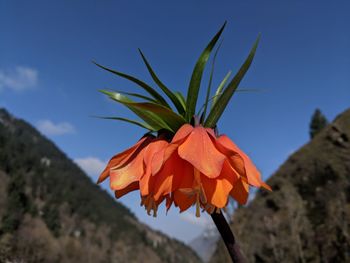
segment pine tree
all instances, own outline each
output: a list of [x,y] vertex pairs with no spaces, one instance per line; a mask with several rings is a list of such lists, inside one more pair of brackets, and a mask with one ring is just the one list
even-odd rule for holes
[[327,126],[328,122],[328,121],[326,118],[319,109],[316,109],[313,115],[312,116],[310,124],[310,131],[309,129],[310,137],[311,139],[315,137],[323,128]]

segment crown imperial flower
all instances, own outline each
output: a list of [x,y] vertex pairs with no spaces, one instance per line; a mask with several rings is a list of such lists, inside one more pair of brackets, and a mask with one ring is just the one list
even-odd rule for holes
[[[226,22],[203,51],[196,64],[192,74],[186,99],[180,92],[172,92],[156,75],[143,53],[139,50],[142,58],[153,80],[173,104],[176,110],[171,107],[166,99],[152,87],[144,82],[132,76],[105,67],[95,63],[98,66],[110,72],[133,82],[146,91],[150,96],[133,93],[100,90],[115,101],[124,105],[137,115],[143,122],[120,117],[106,117],[110,119],[125,121],[142,127],[149,131],[132,147],[112,157],[97,181],[99,183],[110,177],[110,187],[115,193],[117,199],[132,191],[139,190],[141,197],[141,204],[146,208],[148,215],[152,211],[156,216],[158,207],[164,201],[168,211],[173,204],[182,212],[195,204],[196,210],[196,215],[200,217],[200,210],[205,211],[210,214],[226,207],[230,198],[235,199],[238,203],[243,204],[247,203],[250,187],[261,187],[271,190],[261,179],[260,173],[247,155],[242,151],[225,135],[217,135],[216,128],[217,123],[247,70],[253,60],[259,39],[257,39],[247,58],[235,76],[229,81],[230,73],[227,74],[216,90],[215,95],[211,97],[211,87],[215,61],[219,46],[214,55],[205,102],[199,113],[195,114],[197,101],[203,72],[212,51],[225,27]],[[142,99],[142,102],[133,101],[132,97]],[[211,106],[208,112],[210,102]]]
[[183,211],[196,204],[196,215],[199,216],[201,208],[209,213],[225,207],[230,196],[243,205],[247,202],[249,191],[249,186],[262,187],[271,190],[260,178],[260,174],[247,155],[242,152],[227,136],[223,135],[216,137],[214,130],[200,125],[196,127],[185,123],[177,132],[169,143],[165,138],[157,138],[148,135],[142,138],[137,144],[112,158],[99,178],[100,183],[110,175],[110,186],[118,198],[131,191],[140,190],[142,202],[149,214],[152,209],[155,216],[159,204],[165,200],[167,209],[173,204]]

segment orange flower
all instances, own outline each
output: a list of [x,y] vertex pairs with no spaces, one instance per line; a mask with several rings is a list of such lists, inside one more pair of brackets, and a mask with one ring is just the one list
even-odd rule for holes
[[249,186],[262,187],[271,190],[261,179],[260,174],[247,155],[240,150],[227,136],[223,135],[216,137],[213,130],[199,126],[194,127],[186,123],[176,133],[170,143],[161,137],[157,138],[147,136],[141,139],[137,144],[112,158],[99,178],[99,183],[110,176],[110,185],[116,196],[118,198],[131,191],[139,189],[141,196],[141,205],[144,205],[149,214],[152,209],[155,216],[159,205],[165,200],[167,210],[174,203],[183,212],[193,205],[196,205],[196,215],[199,216],[201,208],[209,213],[225,207],[230,196],[243,205],[247,202],[249,191]]
[[213,130],[201,126],[193,127],[188,124],[184,124],[177,132],[169,145],[154,155],[152,165],[152,175],[156,183],[153,184],[154,189],[153,196],[154,200],[158,201],[160,197],[171,194],[171,198],[181,211],[188,209],[191,205],[196,204],[196,215],[199,216],[200,207],[211,213],[218,208],[226,207],[229,195],[237,200],[241,205],[247,202],[249,191],[249,185],[257,187],[262,187],[271,190],[260,178],[260,174],[247,155],[242,152],[227,136],[223,135],[217,138],[216,137]]

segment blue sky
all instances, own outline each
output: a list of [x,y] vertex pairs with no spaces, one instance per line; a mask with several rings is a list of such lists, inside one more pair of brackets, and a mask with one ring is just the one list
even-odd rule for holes
[[[350,24],[350,2],[345,0],[331,1],[259,1],[140,1],[84,0],[36,1],[0,0],[0,105],[18,117],[25,119],[40,129],[74,160],[86,169],[95,180],[100,169],[111,156],[135,143],[143,133],[142,129],[124,123],[94,119],[90,115],[127,116],[128,112],[121,106],[109,101],[96,91],[102,87],[130,91],[139,91],[134,85],[99,69],[92,64],[91,60],[152,82],[137,52],[137,48],[141,48],[162,80],[171,88],[185,92],[196,58],[226,19],[228,23],[223,35],[224,42],[217,59],[214,80],[216,86],[229,70],[236,71],[246,56],[259,32],[262,37],[253,65],[241,84],[242,88],[260,89],[260,92],[236,93],[219,124],[220,131],[227,134],[244,150],[248,153],[266,178],[294,151],[308,141],[308,127],[311,114],[318,106],[330,120],[350,106],[350,36],[348,28]],[[192,212],[182,215],[173,210],[167,217],[161,212],[157,219],[148,217],[140,206],[138,194],[132,194],[121,199],[142,221],[186,242],[202,231],[205,224],[210,221],[207,216],[195,222]]]

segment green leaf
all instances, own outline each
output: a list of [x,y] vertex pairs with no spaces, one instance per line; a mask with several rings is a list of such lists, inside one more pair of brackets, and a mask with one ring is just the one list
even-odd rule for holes
[[212,104],[211,108],[213,108],[213,107],[217,101],[222,92],[223,89],[231,74],[231,71],[229,71],[226,75],[222,81],[219,85],[213,98]]
[[190,121],[193,116],[195,112],[198,96],[199,90],[204,69],[209,57],[212,50],[219,38],[226,25],[226,21],[221,28],[212,39],[205,49],[204,50],[197,61],[192,74],[189,86],[187,95],[186,110],[186,120]]
[[130,123],[146,129],[152,131],[158,131],[151,126],[146,123],[140,122],[135,120],[131,120],[126,118],[120,117],[103,117],[97,116],[97,118],[106,119],[114,120],[118,120]]
[[113,70],[103,66],[93,61],[94,64],[103,69],[119,76],[129,80],[135,83],[141,87],[146,91],[159,102],[163,105],[169,108],[170,108],[169,104],[166,101],[159,93],[147,84],[140,80],[132,76]]
[[174,92],[174,94],[178,99],[182,105],[186,112],[186,102],[184,97],[182,93],[177,91],[178,92]]
[[139,52],[150,74],[152,78],[155,82],[169,98],[173,103],[180,114],[184,114],[185,110],[185,109],[174,93],[163,84],[157,76],[152,68],[144,55],[140,49],[139,48]]
[[110,90],[124,95],[126,95],[138,98],[143,99],[147,101],[148,101],[155,103],[159,103],[156,100],[149,97],[145,96],[141,94],[135,93],[131,93],[122,91],[114,90]]
[[172,131],[173,131],[171,127],[169,127],[169,125],[156,115],[151,112],[150,112],[136,108],[128,103],[133,103],[133,101],[129,98],[119,93],[107,91],[105,90],[101,90],[99,91],[105,94],[110,98],[115,101],[122,104],[128,108],[132,111],[149,125],[153,127],[155,130],[166,129]]
[[[137,110],[139,116],[140,112],[142,113],[147,113],[147,112],[157,119],[166,124],[168,124],[162,128],[175,132],[185,123],[185,119],[168,108],[158,104],[147,102],[134,102],[125,96],[118,93],[112,92],[100,91],[110,96],[114,100],[123,104],[128,107],[133,109],[133,111]],[[148,124],[150,122],[145,120]]]
[[149,111],[154,114],[160,118],[170,126],[175,133],[182,125],[186,123],[185,119],[181,116],[172,111],[165,107],[158,104],[151,103],[145,102],[141,103],[137,103],[133,102],[134,103],[126,103],[124,104],[130,105],[141,110],[144,110]]
[[231,98],[245,74],[249,68],[252,62],[259,42],[260,36],[261,35],[259,35],[254,44],[247,58],[237,73],[228,85],[227,87],[214,105],[208,117],[205,122],[205,126],[208,127],[214,127],[224,111]]
[[215,63],[217,55],[222,43],[222,40],[221,42],[218,46],[213,57],[212,65],[210,75],[207,91],[205,101],[204,108],[202,116],[202,119],[205,119],[208,105],[210,97],[211,89],[212,82],[213,76],[215,65]]

